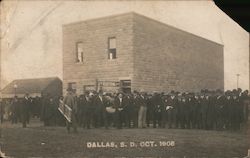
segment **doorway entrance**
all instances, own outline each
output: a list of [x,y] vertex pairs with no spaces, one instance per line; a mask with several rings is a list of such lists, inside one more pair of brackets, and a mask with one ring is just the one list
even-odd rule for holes
[[120,88],[123,93],[131,93],[131,80],[120,80]]

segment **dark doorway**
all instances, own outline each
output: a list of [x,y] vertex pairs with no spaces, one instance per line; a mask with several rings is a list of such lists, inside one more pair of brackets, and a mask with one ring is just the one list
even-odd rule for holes
[[120,87],[122,92],[125,93],[131,93],[131,80],[121,80],[120,83]]

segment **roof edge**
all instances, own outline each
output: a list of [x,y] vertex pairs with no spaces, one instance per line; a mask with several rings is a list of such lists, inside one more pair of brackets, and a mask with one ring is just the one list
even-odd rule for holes
[[202,39],[210,42],[221,46],[224,47],[224,45],[220,43],[214,41],[201,36],[195,34],[179,28],[165,23],[160,21],[146,16],[138,13],[134,13],[134,14],[144,18],[148,20],[150,20],[162,25],[164,25],[173,29],[186,33],[191,35]]
[[119,14],[112,15],[101,17],[94,18],[76,22],[65,24],[61,25],[64,27],[72,26],[73,25],[85,23],[95,21],[106,19],[122,16],[128,15],[133,14],[131,15],[139,16],[148,20],[150,20],[162,25],[164,25],[173,29],[176,29],[177,30],[191,35],[205,40],[218,45],[224,47],[224,45],[220,43],[214,41],[201,36],[195,34],[182,29],[176,27],[166,23],[160,21],[147,16],[141,14],[133,11],[130,11],[132,12],[128,12]]
[[133,11],[130,12],[120,13],[112,15],[110,15],[99,17],[92,18],[84,20],[73,22],[64,24],[61,26],[66,27],[72,25],[84,23],[95,21],[103,19],[113,18],[121,16],[123,16],[131,14],[139,14]]
[[12,80],[9,84],[15,81],[26,80],[32,80],[45,79],[57,79],[62,80],[58,77],[56,76],[54,77],[48,77],[34,78],[21,78]]

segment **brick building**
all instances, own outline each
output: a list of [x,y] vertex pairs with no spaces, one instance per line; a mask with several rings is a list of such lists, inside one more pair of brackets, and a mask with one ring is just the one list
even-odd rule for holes
[[97,90],[102,88],[105,91],[114,91],[118,90],[127,91],[133,90],[144,91],[161,91],[168,92],[172,90],[185,91],[199,91],[204,88],[211,89],[224,89],[224,74],[223,45],[208,40],[157,21],[136,13],[132,12],[123,14],[106,17],[68,24],[63,26],[63,84],[64,94],[67,87],[73,87],[79,95],[85,90],[93,89]]

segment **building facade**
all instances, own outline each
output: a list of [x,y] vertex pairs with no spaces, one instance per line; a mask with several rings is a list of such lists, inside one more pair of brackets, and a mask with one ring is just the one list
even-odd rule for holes
[[81,94],[86,90],[97,90],[102,89],[105,91],[116,91],[120,90],[126,92],[133,91],[133,90],[150,92],[154,91],[163,92],[168,92],[172,90],[185,91],[200,91],[200,89],[224,89],[224,75],[223,46],[214,42],[205,39],[136,13],[133,12],[74,23],[68,24],[63,26],[63,89],[65,94],[67,88],[71,87],[76,90],[77,94]]

